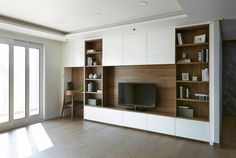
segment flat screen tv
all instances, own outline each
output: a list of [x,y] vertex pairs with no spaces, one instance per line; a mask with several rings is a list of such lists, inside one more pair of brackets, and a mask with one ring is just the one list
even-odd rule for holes
[[156,86],[155,84],[145,83],[118,83],[118,105],[121,106],[126,106],[138,108],[151,108],[151,109],[155,108],[156,104]]

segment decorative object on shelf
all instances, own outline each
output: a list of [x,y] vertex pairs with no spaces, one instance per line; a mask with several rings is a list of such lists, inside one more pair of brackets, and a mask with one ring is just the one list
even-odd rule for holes
[[190,88],[186,88],[186,99],[189,99],[190,94],[189,89]]
[[93,79],[97,79],[97,77],[98,77],[96,73],[93,75]]
[[191,108],[191,106],[181,105],[177,107],[177,116],[184,117],[194,117],[194,109]]
[[183,52],[182,54],[182,58],[181,59],[176,62],[178,63],[190,63],[191,61],[191,60],[187,55],[187,54]]
[[202,69],[202,81],[209,81],[209,72],[208,68],[204,68],[206,69]]
[[93,62],[93,58],[91,57],[87,57],[87,66],[92,66]]
[[93,74],[91,72],[88,77],[90,78],[88,79],[93,79]]
[[194,36],[194,43],[198,44],[199,43],[205,43],[206,35],[207,34],[204,34],[200,35]]
[[197,74],[193,72],[192,79],[192,81],[197,81],[198,80],[197,75]]
[[189,73],[182,73],[182,80],[185,81],[189,81]]
[[95,106],[99,105],[98,104],[98,99],[88,99],[88,105]]
[[93,65],[96,66],[97,64],[96,59],[94,62],[93,60]]
[[198,52],[198,62],[208,62],[209,60],[209,50],[207,49],[200,49]]
[[88,92],[93,92],[93,84],[94,83],[90,82],[88,84]]
[[181,33],[177,33],[177,37],[178,43],[179,45],[183,45],[182,37]]
[[102,93],[102,90],[97,90],[97,93]]
[[87,53],[92,53],[97,52],[93,49],[89,49],[88,51],[87,49]]
[[73,83],[71,82],[67,82],[67,84],[66,89],[69,90],[73,90]]
[[207,94],[195,94],[196,99],[199,100],[208,100],[209,99],[209,95]]

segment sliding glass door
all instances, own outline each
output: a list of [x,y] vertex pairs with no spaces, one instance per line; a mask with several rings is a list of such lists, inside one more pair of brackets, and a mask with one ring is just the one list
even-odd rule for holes
[[9,50],[9,45],[7,44],[0,43],[0,79],[0,124],[2,123],[9,122],[9,86]]
[[41,120],[43,115],[42,104],[42,45],[38,44],[33,44],[29,42],[24,42],[13,40],[4,40],[0,39],[0,130],[8,129],[20,126],[25,125],[34,121]]

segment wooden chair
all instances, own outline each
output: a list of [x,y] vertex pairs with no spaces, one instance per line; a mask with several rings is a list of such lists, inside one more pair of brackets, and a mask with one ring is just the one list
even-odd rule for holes
[[71,90],[65,90],[64,92],[64,96],[62,108],[61,113],[61,117],[62,119],[63,115],[65,109],[69,109],[70,107],[71,111],[71,120],[75,119],[74,118],[74,115],[77,113],[75,113],[78,107],[79,108],[83,108],[83,103],[80,101],[78,101],[74,100],[75,96],[77,95],[75,91]]

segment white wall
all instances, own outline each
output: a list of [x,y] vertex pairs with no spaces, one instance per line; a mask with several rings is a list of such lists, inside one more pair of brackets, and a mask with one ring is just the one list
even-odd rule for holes
[[45,85],[44,92],[44,109],[45,113],[44,115],[44,119],[48,119],[56,117],[60,116],[59,115],[60,107],[61,103],[60,98],[60,93],[61,89],[60,84],[61,78],[60,80],[61,74],[60,76],[61,70],[61,42],[39,38],[31,36],[6,31],[0,30],[0,37],[5,37],[10,38],[27,41],[43,44],[44,48],[44,80],[44,87]]

